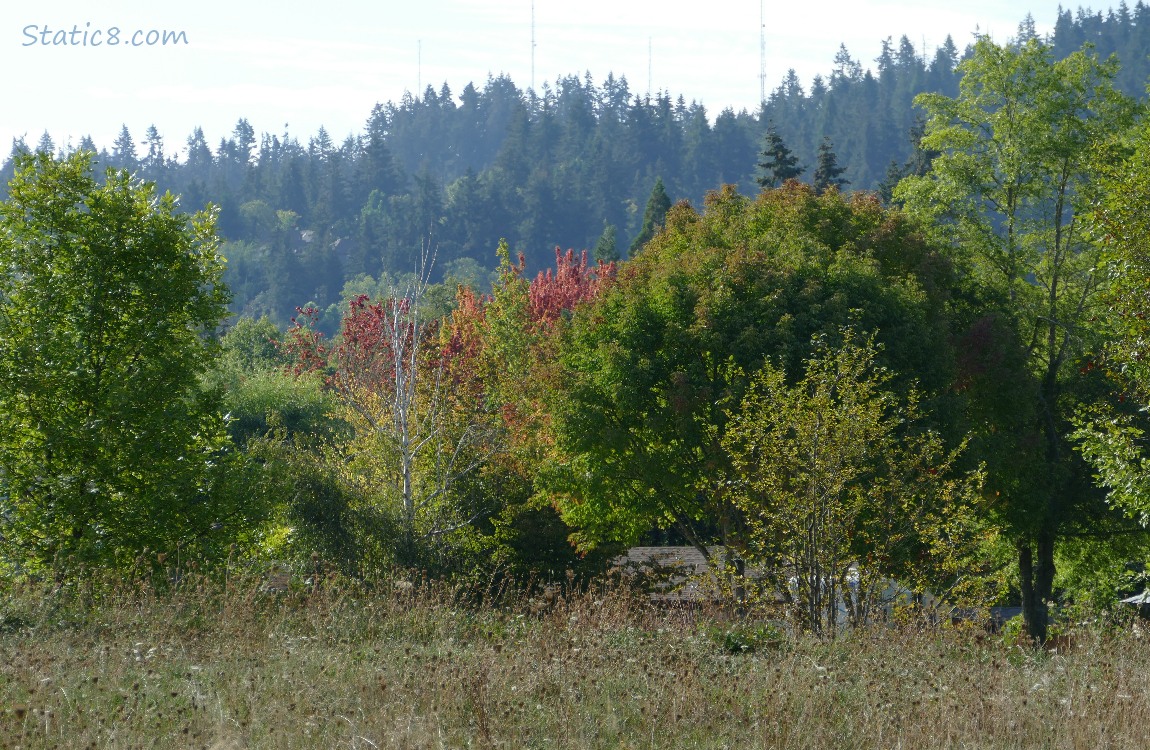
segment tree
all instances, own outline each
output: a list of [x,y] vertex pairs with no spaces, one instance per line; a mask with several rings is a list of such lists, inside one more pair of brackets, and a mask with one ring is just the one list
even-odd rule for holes
[[494,561],[506,569],[545,580],[561,577],[566,572],[604,568],[607,554],[577,555],[567,538],[571,531],[545,497],[534,496],[534,481],[553,440],[544,395],[554,385],[563,333],[574,309],[590,303],[611,284],[615,273],[614,263],[587,264],[587,253],[556,252],[556,265],[529,280],[523,276],[524,258],[512,265],[506,243],[499,244],[500,276],[489,299],[481,300],[462,290],[447,329],[454,361],[470,363],[455,370],[469,382],[482,384],[483,398],[498,415],[504,448],[477,475],[486,493],[498,499],[499,513],[491,518]]
[[577,531],[576,538],[587,549],[604,542],[634,544],[653,529],[669,529],[706,555],[710,544],[739,542],[739,513],[728,490],[729,453],[721,446],[729,409],[736,409],[745,394],[748,373],[756,372],[768,357],[789,373],[797,372],[812,334],[833,331],[856,315],[859,327],[879,330],[887,361],[897,372],[915,372],[929,391],[946,387],[948,324],[931,298],[948,287],[946,268],[897,215],[887,214],[872,196],[848,200],[833,191],[819,197],[807,186],[792,182],[777,191],[763,191],[753,204],[729,187],[709,197],[704,215],[681,203],[668,213],[667,226],[592,303],[576,308],[557,357],[559,370],[546,394],[552,444],[540,470],[539,487]]
[[922,139],[925,132],[925,121],[919,116],[909,132],[909,140],[912,145],[911,154],[907,160],[900,165],[893,161],[889,164],[886,175],[876,188],[876,192],[888,203],[894,202],[894,190],[903,179],[909,176],[923,176],[928,173],[932,162],[937,153],[923,148]]
[[671,206],[671,202],[665,190],[661,177],[656,179],[645,208],[641,230],[632,242],[629,249],[629,255],[634,256],[651,239],[662,225]]
[[972,509],[980,491],[979,474],[949,477],[959,451],[946,451],[938,432],[922,429],[917,393],[913,389],[901,399],[892,388],[893,374],[878,364],[874,336],[863,337],[845,327],[836,346],[824,335],[816,336],[801,379],[791,387],[784,372],[769,363],[753,376],[746,398],[727,415],[731,421],[722,443],[731,454],[735,504],[745,515],[747,560],[764,571],[773,591],[781,592],[804,628],[833,635],[841,625],[859,627],[871,621],[888,601],[891,576],[911,573],[919,583],[952,585],[976,549]]
[[145,137],[147,152],[140,162],[144,178],[148,180],[154,181],[160,178],[168,164],[164,149],[163,139],[156,126],[153,124],[148,127]]
[[[1104,259],[1108,284],[1102,296],[1103,307],[1099,314],[1108,338],[1100,362],[1120,387],[1122,402],[1129,394],[1131,403],[1150,404],[1150,364],[1145,356],[1150,335],[1150,219],[1145,209],[1150,197],[1150,126],[1142,123],[1133,134],[1132,151],[1126,159],[1113,159],[1102,171],[1101,198],[1092,219],[1095,231],[1104,238],[1106,253]],[[1109,501],[1144,528],[1150,527],[1150,463],[1145,450],[1146,425],[1128,413],[1119,412],[1120,403],[1100,408],[1083,420],[1075,436],[1080,442],[1080,450],[1095,470],[1102,485],[1107,489]],[[1094,359],[1084,366],[1094,369]]]
[[215,524],[228,527],[239,521],[233,509],[220,506],[213,484],[226,441],[222,419],[199,399],[197,382],[213,351],[206,337],[224,318],[226,299],[212,213],[182,214],[173,195],[157,196],[154,185],[136,182],[127,171],[109,171],[101,186],[92,175],[93,153],[81,151],[58,162],[45,153],[21,158],[0,215],[0,475],[0,534],[7,550],[17,549],[17,564],[32,566],[68,561],[126,564],[146,547],[155,550],[197,549],[227,533],[212,531]]
[[949,243],[951,256],[973,282],[1002,300],[1001,315],[1012,323],[1033,380],[1029,434],[1019,436],[1013,455],[1029,455],[1029,477],[1009,476],[991,464],[990,484],[1005,496],[1001,517],[1016,543],[1024,616],[1031,636],[1044,639],[1055,576],[1055,547],[1060,537],[1098,533],[1097,494],[1081,461],[1075,457],[1066,438],[1073,405],[1085,397],[1075,363],[1092,346],[1090,322],[1101,276],[1099,249],[1084,230],[1082,219],[1091,197],[1096,153],[1113,133],[1125,131],[1133,115],[1133,104],[1113,89],[1116,61],[1102,62],[1085,50],[1055,62],[1050,49],[1035,39],[1018,46],[1000,46],[982,37],[959,69],[963,75],[957,98],[925,93],[915,100],[929,115],[922,148],[938,151],[928,175],[904,179],[894,193],[910,212],[931,223],[941,242]]
[[298,359],[299,373],[328,373],[327,384],[353,434],[335,448],[344,481],[360,499],[359,512],[378,515],[395,531],[395,538],[370,541],[396,544],[389,552],[402,564],[416,564],[431,545],[454,533],[463,531],[489,511],[455,492],[457,484],[481,467],[497,449],[496,426],[474,382],[452,376],[457,362],[449,342],[440,341],[438,324],[425,322],[431,256],[425,246],[421,273],[393,289],[387,298],[373,301],[362,295],[352,301],[344,317],[339,337],[330,347],[313,326],[314,309],[306,310],[289,332],[289,346]]
[[114,166],[132,171],[138,167],[135,143],[126,125],[123,125],[119,134],[113,143],[112,162]]
[[603,232],[597,241],[593,252],[593,256],[596,261],[600,261],[608,263],[620,260],[617,242],[617,232],[616,227],[612,224],[605,222]]
[[762,161],[757,164],[762,173],[757,179],[758,184],[763,188],[776,188],[790,179],[798,178],[803,172],[805,168],[798,164],[798,158],[792,153],[771,122],[764,137],[765,145],[761,153]]
[[42,134],[37,146],[36,151],[50,155],[56,155],[56,147],[50,135],[46,129]]
[[834,152],[832,143],[828,135],[824,137],[818,149],[816,167],[813,182],[814,189],[818,192],[824,192],[832,187],[837,188],[850,183],[846,179],[841,177],[845,170],[837,165],[837,158]]

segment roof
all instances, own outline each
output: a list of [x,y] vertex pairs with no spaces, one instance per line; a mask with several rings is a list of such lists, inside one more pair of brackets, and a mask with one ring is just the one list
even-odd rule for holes
[[[651,601],[668,603],[714,601],[722,598],[719,583],[702,552],[693,546],[652,546],[648,547],[634,547],[612,561],[613,567],[632,579],[639,579],[649,590]],[[727,551],[724,546],[706,548],[713,560],[723,567],[727,558]]]

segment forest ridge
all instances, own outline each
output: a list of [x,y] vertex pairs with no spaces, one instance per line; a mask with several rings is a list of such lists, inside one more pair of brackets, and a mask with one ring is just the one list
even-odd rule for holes
[[[626,77],[610,74],[597,85],[591,74],[566,76],[531,92],[502,75],[455,92],[447,84],[374,107],[361,133],[338,143],[323,129],[303,142],[293,134],[256,133],[244,118],[214,148],[198,126],[180,147],[177,160],[172,143],[153,127],[141,136],[124,129],[109,149],[84,138],[78,147],[99,152],[101,165],[126,167],[180,196],[189,211],[210,202],[220,206],[219,230],[228,243],[226,280],[233,293],[232,312],[286,322],[296,307],[311,302],[322,309],[341,302],[341,289],[356,276],[407,273],[416,266],[419,248],[428,242],[437,248],[437,271],[464,281],[485,282],[501,237],[535,269],[550,263],[553,247],[589,248],[612,237],[622,255],[642,229],[644,206],[658,177],[672,201],[686,199],[699,206],[707,191],[733,183],[746,195],[758,191],[756,165],[766,129],[772,125],[804,167],[802,179],[810,181],[824,137],[832,143],[849,190],[888,190],[913,159],[917,93],[957,93],[956,65],[966,54],[950,37],[929,56],[905,38],[886,40],[872,66],[840,48],[829,75],[816,77],[807,89],[791,70],[756,112],[723,110],[716,115],[669,92],[634,92]],[[1150,10],[1141,2],[1106,12],[1062,11],[1047,41],[1059,59],[1091,40],[1101,58],[1116,53],[1122,66],[1115,84],[1127,94],[1141,94],[1150,69],[1144,51],[1150,48]],[[13,154],[33,149],[57,152],[58,147],[46,132],[38,144],[13,143]],[[1018,41],[1036,36],[1032,18],[1019,24]],[[12,158],[0,170],[0,185],[12,177]]]

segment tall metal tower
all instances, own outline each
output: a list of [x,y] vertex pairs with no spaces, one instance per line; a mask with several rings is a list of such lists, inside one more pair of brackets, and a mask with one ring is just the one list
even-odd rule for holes
[[649,98],[652,91],[652,37],[649,35],[648,54],[648,79],[647,94]]
[[760,71],[759,75],[760,81],[760,106],[766,102],[766,51],[765,28],[764,0],[760,0]]
[[534,0],[532,0],[531,7],[531,87],[533,91],[535,87],[535,50],[536,46],[535,37],[535,5]]

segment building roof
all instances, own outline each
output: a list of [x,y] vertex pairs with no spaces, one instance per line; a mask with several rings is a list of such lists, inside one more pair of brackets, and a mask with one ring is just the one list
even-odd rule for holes
[[[723,598],[719,581],[701,551],[692,546],[652,546],[648,547],[634,547],[612,561],[613,567],[648,589],[652,602],[679,603],[715,601]],[[725,566],[727,551],[725,547],[708,547],[708,553],[720,567]]]

